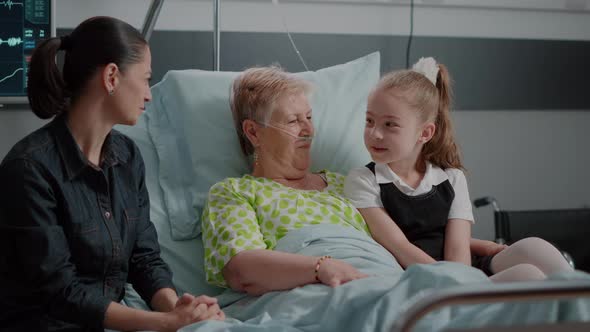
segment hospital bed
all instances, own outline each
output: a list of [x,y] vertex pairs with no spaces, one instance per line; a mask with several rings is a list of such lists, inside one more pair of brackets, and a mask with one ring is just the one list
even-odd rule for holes
[[[348,290],[343,286],[332,289],[318,285],[309,285],[284,294],[272,294],[257,298],[230,294],[205,282],[203,266],[203,246],[200,234],[200,216],[210,185],[226,177],[240,176],[248,172],[248,163],[242,156],[234,129],[228,102],[231,82],[239,73],[194,70],[170,71],[152,88],[153,100],[136,126],[116,128],[134,140],[141,150],[146,166],[146,183],[150,196],[152,220],[158,232],[163,257],[171,266],[177,291],[198,294],[218,295],[230,317],[239,317],[224,323],[207,322],[188,327],[182,331],[330,331],[318,325],[314,330],[314,323],[340,320],[355,330],[408,331],[414,326],[419,330],[468,330],[525,328],[523,324],[552,329],[588,329],[590,318],[590,275],[580,272],[555,277],[550,281],[538,283],[491,284],[472,282],[485,279],[479,271],[466,267],[458,272],[438,274],[440,270],[457,271],[455,266],[444,265],[439,269],[420,267],[406,271],[399,282],[381,280],[400,288],[384,304],[383,310],[368,311],[355,317],[354,313],[337,314],[347,308],[333,296],[362,295],[383,286],[370,280],[359,290]],[[369,92],[380,77],[380,57],[377,52],[347,63],[298,74],[315,85],[315,92],[311,99],[316,135],[312,149],[312,168],[346,173],[350,168],[363,165],[370,159],[362,142],[365,103]],[[314,296],[325,293],[336,301],[316,310],[334,310],[334,316],[322,317],[307,312],[302,316],[295,316],[322,299],[293,298],[302,294]],[[128,306],[148,308],[129,285],[124,301]],[[355,320],[366,319],[368,323],[353,328]],[[463,279],[469,282],[461,287]],[[514,301],[526,301],[513,305]]]
[[[268,312],[241,317],[247,326],[233,324],[231,320],[222,328],[206,323],[184,331],[205,331],[230,330],[240,327],[241,331],[282,330],[285,325],[273,330],[264,324],[280,322],[287,324],[283,315],[292,316],[291,309],[278,313],[278,298],[229,300],[223,290],[206,283],[203,268],[203,247],[200,235],[200,217],[210,185],[226,177],[239,176],[248,172],[248,164],[241,154],[229,108],[228,99],[231,82],[239,73],[192,70],[170,71],[152,88],[153,100],[136,126],[116,128],[132,138],[140,148],[146,165],[146,184],[150,193],[151,217],[158,232],[163,257],[170,265],[174,273],[174,281],[179,291],[200,294],[218,295],[232,318],[249,312],[243,306],[247,303],[259,303],[260,307],[274,303]],[[452,324],[466,316],[460,313],[466,310],[473,316],[480,311],[491,310],[491,317],[506,316],[506,323],[522,324],[521,318],[529,317],[524,323],[547,323],[564,328],[576,321],[586,324],[590,319],[590,275],[582,272],[558,277],[549,283],[526,283],[498,285],[487,283],[477,284],[479,270],[451,273],[452,279],[439,278],[434,271],[414,271],[413,278],[405,278],[406,283],[394,284],[390,287],[396,291],[387,302],[393,314],[384,317],[399,326],[383,328],[375,326],[375,330],[407,330],[402,323],[415,321],[415,316],[421,316],[423,310],[435,309],[435,317],[418,326],[418,330],[430,330],[423,325],[442,322],[447,329],[473,327],[464,321],[456,326]],[[347,63],[310,72],[298,73],[314,85],[316,92],[311,98],[316,134],[312,148],[312,168],[316,170],[325,169],[345,173],[348,169],[362,165],[369,159],[362,142],[365,103],[367,95],[379,78],[380,58],[377,52]],[[500,306],[478,307],[456,310],[458,303],[473,305],[474,300],[485,302],[503,302]],[[133,290],[129,289],[124,301],[131,306],[145,306]],[[367,283],[359,290],[351,290],[354,296],[361,296],[379,286]],[[537,307],[527,304],[533,298],[551,299],[546,306]],[[513,307],[506,301],[513,298],[526,300],[524,305]],[[309,285],[314,293],[329,291],[315,285]],[[415,302],[416,309],[401,310],[406,304]],[[441,314],[440,304],[453,305]],[[521,310],[522,317],[506,315]],[[337,302],[325,305],[339,310]],[[379,320],[371,319],[367,326],[373,326]],[[469,281],[469,285],[459,286],[461,280]],[[549,323],[541,319],[546,315],[551,318]],[[570,300],[555,300],[564,295]],[[303,287],[294,292],[305,292],[307,288]]]

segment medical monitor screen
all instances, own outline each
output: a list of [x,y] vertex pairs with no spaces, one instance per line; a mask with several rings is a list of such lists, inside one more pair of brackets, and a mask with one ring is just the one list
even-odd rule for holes
[[16,104],[27,103],[26,94],[28,64],[34,48],[44,39],[55,36],[54,13],[54,0],[0,0],[0,104]]

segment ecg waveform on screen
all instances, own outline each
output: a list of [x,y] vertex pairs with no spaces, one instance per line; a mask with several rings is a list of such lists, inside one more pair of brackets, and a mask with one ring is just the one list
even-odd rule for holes
[[19,71],[23,71],[25,69],[21,68],[17,68],[19,69],[16,69],[13,73],[9,75],[4,77],[5,78],[0,78],[0,83],[1,83],[15,76]]
[[23,43],[23,40],[19,37],[11,37],[13,38],[9,38],[6,40],[2,40],[4,39],[0,38],[0,46],[4,44],[8,44],[9,47],[12,47],[17,46]]
[[9,10],[13,9],[12,8],[12,6],[23,6],[23,3],[21,2],[14,2],[10,0],[6,1],[0,1],[0,6],[8,7]]

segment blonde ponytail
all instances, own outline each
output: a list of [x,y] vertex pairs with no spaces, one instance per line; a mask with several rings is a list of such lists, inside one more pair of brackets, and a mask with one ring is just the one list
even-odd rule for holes
[[438,91],[438,108],[435,120],[436,129],[433,138],[424,145],[422,152],[423,159],[443,169],[452,168],[464,169],[461,159],[459,149],[455,142],[450,112],[452,98],[451,81],[450,75],[445,65],[439,64],[439,69],[436,87]]

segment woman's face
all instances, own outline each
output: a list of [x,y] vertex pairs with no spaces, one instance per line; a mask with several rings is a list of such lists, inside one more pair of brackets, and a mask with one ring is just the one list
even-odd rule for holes
[[294,168],[299,171],[307,171],[310,166],[310,151],[314,130],[312,122],[312,111],[307,98],[304,93],[301,93],[280,98],[278,101],[277,107],[273,113],[269,122],[266,127],[262,128],[260,140],[260,152],[259,157],[262,159],[271,158],[274,163],[278,163],[281,167],[287,171]]
[[152,98],[149,82],[151,78],[151,55],[149,47],[146,46],[144,52],[141,62],[128,65],[124,73],[120,71],[119,82],[112,97],[114,102],[113,116],[115,117],[115,123],[128,125],[132,125],[136,123],[139,117],[145,110],[145,103],[150,101]]

